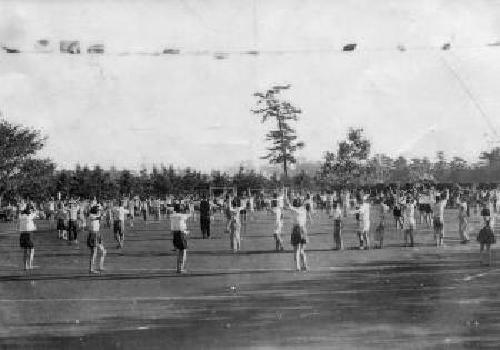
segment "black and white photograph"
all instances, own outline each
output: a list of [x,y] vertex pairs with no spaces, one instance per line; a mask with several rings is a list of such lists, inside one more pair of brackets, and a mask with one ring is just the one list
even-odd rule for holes
[[0,0],[0,349],[256,349],[421,350],[500,349],[500,257],[495,239],[500,233],[500,0]]

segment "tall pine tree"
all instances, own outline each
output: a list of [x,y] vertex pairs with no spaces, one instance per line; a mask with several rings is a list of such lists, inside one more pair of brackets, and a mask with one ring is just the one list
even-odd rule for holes
[[289,165],[296,163],[296,159],[295,155],[296,151],[304,147],[304,143],[297,140],[296,131],[289,123],[298,121],[299,115],[303,112],[289,102],[279,98],[279,94],[284,90],[288,90],[291,86],[287,85],[285,86],[275,86],[264,92],[258,92],[253,95],[258,98],[256,109],[251,111],[260,117],[262,123],[271,120],[275,123],[275,129],[271,129],[266,135],[266,141],[270,142],[271,146],[267,148],[268,152],[262,159],[266,159],[272,164],[282,164],[285,180],[288,178],[288,173]]

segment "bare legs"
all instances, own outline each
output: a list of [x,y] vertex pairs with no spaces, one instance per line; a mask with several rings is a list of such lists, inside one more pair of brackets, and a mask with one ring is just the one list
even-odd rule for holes
[[183,250],[178,250],[177,267],[177,273],[181,273],[185,272],[185,267],[187,256],[187,250],[185,249],[181,249]]
[[94,269],[95,263],[95,262],[97,255],[97,250],[101,250],[101,255],[99,267],[99,270],[104,270],[104,262],[106,254],[106,249],[105,249],[103,244],[99,244],[95,247],[91,248],[90,262],[89,265],[89,272],[94,273],[98,272]]
[[24,270],[29,270],[33,269],[33,265],[34,253],[35,252],[34,248],[24,248],[23,260]]
[[307,271],[308,268],[307,263],[307,258],[305,252],[305,248],[306,244],[304,243],[300,243],[296,245],[294,245],[294,261],[296,266],[296,270],[299,271]]
[[230,233],[230,244],[231,248],[233,251],[235,253],[241,249],[241,245],[240,230],[238,229],[233,230]]
[[[491,254],[490,244],[486,243],[480,243],[480,265],[484,265],[489,266],[491,265],[491,260],[492,252]],[[484,254],[488,255],[487,256],[487,260],[485,263],[484,258]],[[484,251],[486,247],[486,252],[484,252]]]

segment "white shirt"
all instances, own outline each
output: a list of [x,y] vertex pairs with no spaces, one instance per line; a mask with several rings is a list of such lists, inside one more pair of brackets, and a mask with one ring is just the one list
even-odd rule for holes
[[241,199],[241,206],[244,208],[248,207],[247,206],[247,204],[248,200],[246,199]]
[[275,232],[273,233],[281,233],[282,227],[283,227],[282,214],[282,209],[278,207],[274,207],[276,208],[272,208],[272,211],[275,215]]
[[126,215],[129,211],[126,209],[122,207],[117,207],[113,208],[113,214],[114,220],[118,220],[123,221],[125,220],[125,213]]
[[364,231],[369,231],[370,227],[370,204],[365,202],[366,203],[362,203],[359,209],[355,211],[355,213],[359,213],[361,226],[362,227]]
[[30,214],[29,215],[25,214],[21,214],[19,217],[19,231],[23,232],[30,231],[35,231],[36,227],[34,221],[33,221],[36,216],[35,212]]
[[72,220],[76,221],[78,218],[78,214],[79,208],[78,206],[74,206],[68,210],[69,214],[69,219]]
[[279,197],[278,195],[277,202],[278,207],[283,208],[284,206],[284,196],[280,195]]
[[409,203],[405,204],[405,216],[409,224],[415,225],[415,207],[416,207],[415,203]]
[[440,222],[444,222],[444,209],[447,203],[447,200],[441,200],[437,202],[436,202],[433,210],[435,219],[436,218],[438,218],[442,221]]
[[90,214],[89,218],[90,220],[90,229],[94,232],[98,232],[100,228],[100,216],[96,214]]
[[385,218],[385,216],[388,212],[389,208],[385,203],[381,202],[378,206],[378,211],[380,219],[381,218]]
[[307,210],[303,207],[296,208],[294,207],[290,207],[291,210],[295,213],[294,218],[294,224],[296,224],[305,229],[307,220]]
[[336,220],[341,220],[342,218],[342,213],[341,209],[337,206],[338,207],[333,210],[333,219]]
[[187,226],[186,221],[191,215],[192,214],[173,213],[170,217],[170,227],[171,231],[183,231],[183,232],[187,231]]

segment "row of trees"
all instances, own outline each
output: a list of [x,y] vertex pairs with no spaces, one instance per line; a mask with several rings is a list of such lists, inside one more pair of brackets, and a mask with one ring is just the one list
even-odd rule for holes
[[472,164],[460,157],[454,157],[448,161],[443,151],[438,151],[434,162],[427,158],[414,158],[408,159],[402,156],[395,158],[382,154],[370,155],[370,141],[364,137],[362,129],[350,129],[346,139],[339,143],[337,152],[326,152],[319,179],[323,187],[333,183],[345,185],[350,184],[359,185],[381,183],[406,183],[425,182],[448,183],[500,183],[500,148],[495,148],[489,152],[482,152],[479,162]]
[[[183,169],[176,169],[172,166],[153,167],[151,171],[144,169],[139,172],[132,172],[128,170],[106,169],[99,167],[78,166],[71,170],[58,170],[50,160],[33,158],[30,153],[19,161],[17,170],[12,170],[7,182],[2,181],[1,193],[5,200],[12,200],[19,196],[36,200],[46,199],[60,192],[63,197],[102,198],[114,198],[124,195],[138,195],[142,197],[161,197],[167,194],[197,193],[206,192],[210,186],[217,187],[236,187],[241,194],[248,189],[274,189],[286,184],[297,189],[324,190],[345,186],[371,185],[381,183],[405,183],[429,181],[442,182],[500,182],[500,149],[482,153],[482,163],[471,165],[459,157],[448,161],[442,152],[438,152],[436,160],[432,162],[428,158],[408,160],[402,157],[394,158],[384,155],[370,155],[370,142],[363,134],[363,129],[350,129],[345,140],[339,143],[336,151],[326,152],[323,163],[307,170],[297,170],[286,177],[284,173],[265,176],[252,170],[241,167],[235,175],[217,171],[206,174],[189,168]],[[22,133],[29,138],[40,138],[31,129],[32,133]]]
[[274,121],[276,127],[266,134],[266,139],[271,145],[267,148],[268,153],[261,158],[269,160],[270,164],[281,164],[285,182],[323,189],[328,189],[335,186],[360,185],[383,183],[412,183],[416,182],[473,183],[481,182],[486,183],[500,182],[500,148],[496,148],[489,152],[483,152],[480,157],[480,162],[476,164],[469,164],[463,158],[453,157],[452,161],[447,161],[442,151],[437,152],[436,161],[432,162],[427,158],[417,158],[407,159],[401,155],[394,159],[384,154],[370,155],[371,143],[363,134],[363,129],[349,129],[346,139],[338,143],[337,150],[325,152],[324,161],[319,170],[311,178],[310,174],[302,173],[288,181],[288,165],[296,163],[295,152],[304,147],[304,142],[297,141],[296,130],[290,123],[298,121],[301,110],[282,98],[279,93],[289,89],[290,85],[273,87],[263,92],[253,94],[257,97],[256,108],[252,111],[260,118],[263,123],[269,120]]
[[326,151],[322,163],[315,168],[295,172],[289,176],[290,166],[297,162],[295,154],[306,145],[298,140],[294,122],[298,121],[301,110],[279,95],[289,89],[290,85],[273,87],[263,92],[255,92],[256,106],[252,111],[262,123],[272,122],[274,126],[264,137],[271,144],[267,149],[268,153],[261,158],[282,166],[282,172],[275,172],[271,177],[241,168],[234,176],[217,171],[207,174],[189,168],[177,170],[172,166],[155,167],[150,171],[144,169],[138,173],[125,170],[94,168],[79,166],[71,170],[56,170],[55,164],[49,159],[41,159],[34,156],[44,145],[46,139],[40,132],[31,128],[13,124],[4,119],[0,119],[0,200],[21,197],[36,199],[48,198],[59,192],[64,196],[112,198],[122,195],[162,196],[166,194],[191,193],[205,191],[211,186],[236,186],[240,192],[248,189],[273,188],[285,185],[303,189],[326,190],[341,186],[354,186],[384,183],[408,183],[428,181],[437,182],[482,183],[500,183],[500,147],[487,152],[483,152],[477,164],[469,164],[463,159],[457,156],[448,161],[443,152],[438,152],[435,162],[425,158],[407,159],[403,157],[392,158],[384,154],[371,155],[371,142],[363,135],[363,129],[350,128],[345,139],[338,143],[335,150]]
[[159,197],[163,197],[168,194],[184,194],[207,193],[210,187],[236,187],[241,194],[249,189],[267,189],[276,188],[280,185],[277,176],[266,177],[251,170],[246,170],[242,167],[239,172],[233,175],[224,172],[214,171],[209,175],[188,168],[184,169],[176,169],[172,166],[153,167],[152,172],[144,169],[137,173],[126,170],[119,170],[113,169],[105,170],[98,166],[91,168],[87,166],[78,166],[73,170],[64,170],[56,171],[54,165],[47,163],[45,167],[23,169],[23,178],[16,178],[16,185],[11,184],[9,190],[3,192],[4,200],[13,200],[19,196],[36,200],[44,200],[60,192],[63,198],[70,197],[93,198],[117,198],[121,196]]

